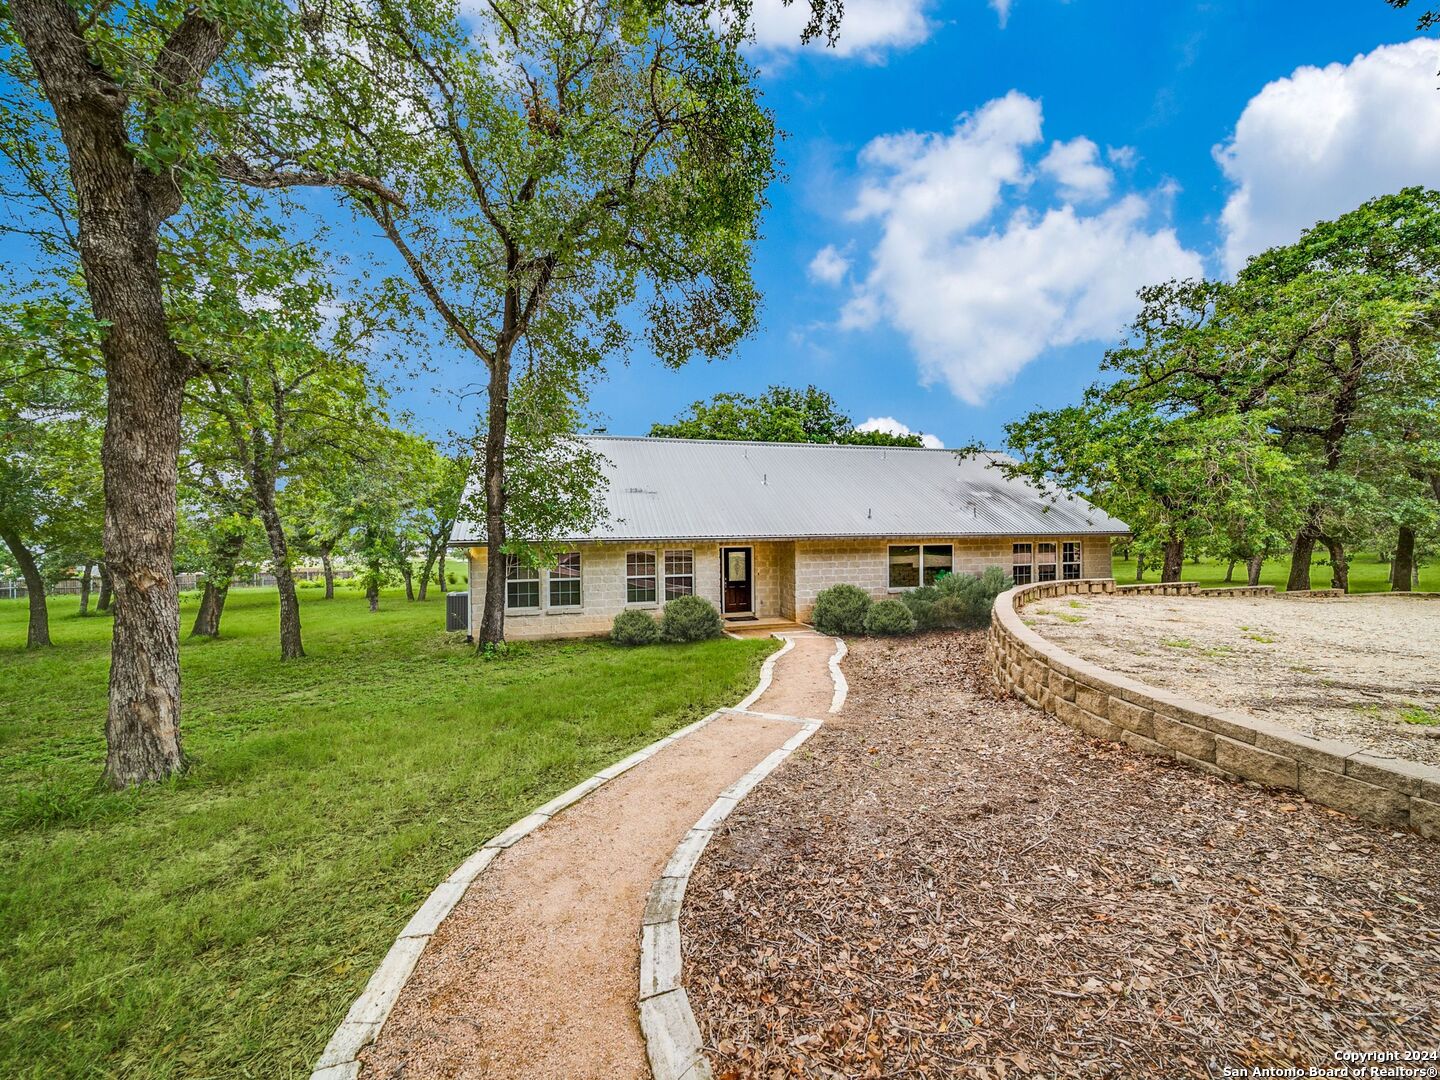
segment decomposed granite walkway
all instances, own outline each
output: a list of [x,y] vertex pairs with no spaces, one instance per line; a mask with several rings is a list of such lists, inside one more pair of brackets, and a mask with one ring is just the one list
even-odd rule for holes
[[440,906],[438,918],[422,908],[371,982],[316,1067],[316,1080],[454,1078],[645,1080],[650,1074],[637,1011],[641,925],[648,896],[676,849],[722,794],[807,729],[801,717],[823,717],[837,698],[830,660],[844,651],[833,638],[798,633],[767,665],[758,696],[665,743],[636,764],[620,763],[580,799],[548,816],[527,818],[493,840],[426,903]]

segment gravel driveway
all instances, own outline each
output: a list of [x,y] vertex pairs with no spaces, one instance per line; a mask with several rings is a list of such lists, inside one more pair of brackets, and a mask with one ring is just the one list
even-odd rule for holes
[[1221,780],[1085,737],[991,689],[980,634],[935,634],[899,641],[858,641],[845,665],[852,691],[848,706],[733,814],[700,863],[684,903],[684,979],[719,1077],[950,1077],[1216,1075],[1224,1065],[1333,1065],[1337,1051],[1440,1049],[1440,845],[1357,822],[1299,799]]
[[1021,614],[1026,623],[1067,650],[1116,672],[1323,737],[1342,740],[1387,754],[1440,766],[1440,601],[1382,595],[1306,600],[1272,598],[1100,597],[1058,598],[1029,604]]

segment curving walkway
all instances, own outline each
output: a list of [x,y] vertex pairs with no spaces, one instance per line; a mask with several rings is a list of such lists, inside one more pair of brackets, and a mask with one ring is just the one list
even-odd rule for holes
[[470,861],[485,872],[460,872],[425,905],[455,904],[431,920],[428,938],[401,938],[316,1067],[316,1080],[348,1080],[355,1077],[648,1078],[649,1074],[635,1001],[640,965],[640,930],[648,894],[680,843],[715,800],[808,726],[798,716],[824,717],[836,692],[829,665],[840,643],[814,633],[796,633],[768,664],[758,697],[709,718],[695,729],[604,771],[572,805],[519,822]]

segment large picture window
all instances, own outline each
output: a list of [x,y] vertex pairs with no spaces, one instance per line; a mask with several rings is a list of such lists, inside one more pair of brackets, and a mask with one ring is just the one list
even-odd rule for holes
[[1057,572],[1057,564],[1056,560],[1057,546],[1054,542],[1038,542],[1036,546],[1036,580],[1042,582],[1056,580]]
[[548,606],[552,608],[578,608],[582,606],[581,558],[578,552],[560,554],[555,568],[550,571],[548,586]]
[[694,595],[694,554],[692,550],[669,550],[664,553],[664,585],[666,602],[680,596]]
[[1078,541],[1071,541],[1062,543],[1061,577],[1066,580],[1079,580],[1082,576],[1082,544]]
[[916,545],[899,545],[889,547],[889,567],[888,586],[892,589],[914,588],[920,584],[920,547]]
[[1016,586],[1027,585],[1033,582],[1033,544],[1028,542],[1018,543],[1012,543],[1012,581]]
[[888,587],[893,590],[913,588],[922,584],[933,585],[938,576],[953,572],[953,545],[891,545],[888,550]]
[[952,545],[925,545],[922,550],[922,579],[925,585],[934,585],[939,577],[953,572],[954,557]]
[[626,557],[626,602],[630,604],[656,603],[657,597],[656,555],[652,552],[629,552]]
[[509,555],[506,557],[506,609],[511,610],[537,610],[540,606],[540,582],[538,569],[524,565],[517,556]]

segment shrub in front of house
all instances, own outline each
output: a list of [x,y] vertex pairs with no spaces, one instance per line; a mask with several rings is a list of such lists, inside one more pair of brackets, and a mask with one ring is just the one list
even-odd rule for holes
[[817,596],[812,615],[812,625],[820,632],[831,635],[859,634],[865,630],[865,617],[873,602],[867,593],[853,585],[841,584],[823,590]]
[[886,599],[874,603],[870,606],[864,618],[864,629],[867,634],[883,636],[909,634],[916,630],[916,619],[904,602],[896,599]]
[[924,586],[901,593],[898,598],[912,615],[919,630],[929,630],[937,627],[935,607],[941,596],[939,590],[932,586]]
[[938,629],[982,628],[988,625],[995,597],[1011,587],[1012,582],[1002,569],[992,566],[980,575],[961,573],[941,575],[932,586],[914,589],[902,594],[901,600],[914,617],[918,630]]
[[665,604],[660,625],[661,636],[664,640],[672,642],[691,642],[705,640],[722,636],[723,626],[721,615],[714,605],[702,597],[689,595],[675,598]]
[[618,613],[612,625],[611,640],[617,644],[627,646],[636,646],[656,643],[660,637],[660,628],[653,617],[643,610],[628,609]]

